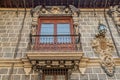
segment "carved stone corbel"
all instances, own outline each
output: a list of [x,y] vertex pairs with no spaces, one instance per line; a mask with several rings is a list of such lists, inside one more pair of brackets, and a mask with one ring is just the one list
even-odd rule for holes
[[89,59],[90,58],[83,57],[85,58],[82,58],[79,65],[79,69],[81,74],[84,75],[84,74],[86,70]]
[[26,75],[29,75],[30,71],[31,73],[31,68],[32,68],[31,64],[28,59],[22,59],[23,65],[24,70]]
[[99,56],[101,60],[100,62],[101,66],[107,74],[107,75],[112,76],[114,75],[115,69],[115,63],[113,59],[112,54],[114,50],[114,46],[111,40],[107,39],[105,36],[105,34],[99,34],[101,33],[97,34],[93,41],[92,42],[92,46],[95,52],[95,53],[99,54]]

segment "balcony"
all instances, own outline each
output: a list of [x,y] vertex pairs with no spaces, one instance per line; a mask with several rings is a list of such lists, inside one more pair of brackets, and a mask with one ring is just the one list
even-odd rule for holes
[[[80,33],[79,35],[30,35],[30,49],[27,53],[26,51],[26,58],[22,59],[22,60],[24,64],[24,68],[27,68],[25,69],[31,68],[36,71],[47,69],[64,69],[79,70],[79,67],[81,59],[83,59],[83,53],[81,49],[80,37]],[[30,65],[29,67],[27,66]]]
[[50,51],[55,52],[57,52],[55,51],[60,52],[72,52],[70,51],[74,52],[78,51],[82,51],[82,49],[80,39],[80,34],[78,35],[30,35],[30,42],[31,48],[29,48],[33,51],[36,51],[47,52],[45,51],[50,52],[48,51],[52,52]]

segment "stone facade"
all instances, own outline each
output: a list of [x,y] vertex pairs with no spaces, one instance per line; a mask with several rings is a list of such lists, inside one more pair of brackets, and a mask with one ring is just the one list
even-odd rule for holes
[[[16,58],[19,59],[24,58],[26,55],[27,50],[28,52],[29,35],[31,30],[32,18],[28,9],[27,12],[25,19],[23,29],[22,26],[24,15],[24,10],[19,10],[18,14],[17,15],[16,10],[11,11],[6,9],[1,9],[0,12],[0,51],[0,60],[3,59],[14,59],[14,54],[17,53],[17,54]],[[96,16],[94,16],[94,14],[93,10],[79,10],[81,11],[79,17],[79,30],[81,34],[81,39],[82,47],[84,54],[84,56],[93,59],[99,58],[97,54],[95,54],[92,48],[91,43],[92,40],[98,32],[98,26],[99,20],[104,24],[107,26],[104,16],[103,10],[97,10],[96,12]],[[84,75],[79,74],[81,73],[76,72],[71,75],[71,80],[120,80],[120,76],[119,78],[120,72],[120,65],[118,68],[118,66],[116,67],[114,76],[112,77],[107,76],[103,70],[98,66],[93,66],[89,67],[89,65],[86,70]],[[14,67],[12,77],[11,75],[11,80],[39,80],[38,72],[37,74],[35,71],[31,71],[29,75],[25,75],[25,73],[22,66],[20,67]],[[114,23],[111,18],[107,15],[108,21],[110,25],[110,28],[112,32],[113,37],[115,41],[115,43],[119,52],[118,54],[120,55],[120,37],[117,31]],[[9,76],[9,73],[11,73],[11,67],[0,67],[0,80],[8,80]],[[109,29],[108,29],[106,35],[108,39],[111,39],[111,37]],[[116,52],[117,51],[114,51],[113,56],[115,58],[119,58],[119,57]],[[22,31],[20,30],[22,29]],[[20,43],[19,41],[20,39]],[[21,31],[21,34],[20,32]]]
[[[96,11],[96,15],[94,18],[94,12],[81,12],[80,14],[79,21],[80,31],[82,35],[81,39],[82,43],[83,51],[85,54],[85,56],[89,57],[94,58],[98,57],[98,55],[96,55],[93,51],[91,44],[91,40],[96,36],[94,35],[98,33],[98,29],[99,19],[101,22],[102,23],[107,26],[104,16],[104,12],[102,11],[98,11],[97,13]],[[115,25],[110,17],[107,15],[108,21],[110,25],[110,29],[112,30],[112,34],[113,36],[118,49],[119,51],[120,49],[120,42],[119,44],[120,39],[119,35],[115,27]],[[106,36],[108,39],[111,39],[111,36],[109,31],[107,27],[107,31]],[[116,50],[113,54],[114,57],[118,57],[116,52]],[[119,53],[117,54],[120,54],[120,50]]]
[[32,21],[30,13],[28,11],[24,22],[24,26],[21,33],[21,39],[19,43],[20,43],[18,47],[15,47],[18,45],[18,41],[20,33],[21,27],[22,29],[23,18],[24,12],[21,12],[21,11],[17,14],[19,15],[17,18],[17,15],[15,11],[0,11],[0,36],[1,36],[0,39],[0,57],[5,59],[5,58],[9,59],[7,58],[13,58],[13,56],[15,52],[16,49],[18,49],[17,52],[17,56],[18,58],[23,57],[24,57],[25,54],[24,53],[27,49],[28,44],[29,40],[30,29],[31,25],[31,19]]
[[[79,74],[81,73],[77,73],[77,72],[72,74],[71,76],[71,80],[120,80],[120,75],[119,77],[120,73],[120,67],[118,67],[116,68],[116,72],[113,77],[110,77],[106,75],[100,67],[88,67],[87,70],[86,70],[84,75]],[[13,79],[11,80],[39,80],[40,75],[39,77],[38,74],[35,72],[34,71],[29,74],[31,75],[25,75],[24,72],[23,68],[16,67],[15,69],[14,67],[13,73],[11,78]],[[11,68],[3,67],[5,68],[1,68],[0,71],[0,80],[8,80],[10,69]]]

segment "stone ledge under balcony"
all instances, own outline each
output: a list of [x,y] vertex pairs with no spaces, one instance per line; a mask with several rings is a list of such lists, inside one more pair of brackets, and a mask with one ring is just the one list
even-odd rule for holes
[[83,54],[83,52],[34,52],[30,51],[32,52],[27,52],[27,58],[30,60],[80,60],[82,58]]

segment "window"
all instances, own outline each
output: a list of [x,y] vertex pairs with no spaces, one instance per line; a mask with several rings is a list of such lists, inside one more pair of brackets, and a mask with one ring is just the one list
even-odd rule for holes
[[[52,23],[43,23],[41,24],[40,35],[44,35],[45,36],[41,36],[39,40],[40,40],[40,43],[70,43],[71,41],[71,40],[70,36],[63,36],[66,35],[70,35],[70,24],[68,23],[59,23],[55,24],[58,26],[54,26],[56,25]],[[56,42],[53,41],[55,41],[55,37],[52,35],[56,35],[57,36],[56,39],[57,37]],[[56,31],[56,33],[53,32]],[[57,28],[54,28],[55,27]],[[55,29],[57,30],[54,30]]]
[[71,17],[61,17],[63,18],[59,17],[52,17],[54,18],[50,17],[43,17],[39,19],[39,24],[38,28],[37,35],[41,35],[38,37],[37,36],[36,43],[37,49],[44,48],[44,47],[49,48],[54,48],[54,49],[59,47],[60,50],[60,48],[62,49],[63,45],[65,49],[65,45],[69,47],[73,46],[71,44],[73,43],[74,39],[71,35],[73,34],[73,28],[72,21]]
[[68,76],[67,71],[67,69],[44,69],[43,72],[43,79],[41,80],[67,80]]
[[[54,37],[51,35],[55,35],[54,34],[54,24],[50,23],[45,23],[41,24],[40,36],[41,35],[46,35],[46,36],[45,36],[41,36],[39,40],[40,40],[40,43],[53,43],[54,41]],[[50,35],[52,36],[47,36],[48,35]]]

